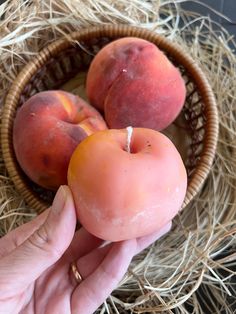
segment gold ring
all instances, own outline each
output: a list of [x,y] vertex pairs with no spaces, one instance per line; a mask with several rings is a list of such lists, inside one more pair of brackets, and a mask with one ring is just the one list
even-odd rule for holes
[[75,262],[72,262],[71,265],[71,269],[75,278],[77,282],[77,283],[81,283],[83,280],[83,279],[79,271],[78,270],[77,266]]

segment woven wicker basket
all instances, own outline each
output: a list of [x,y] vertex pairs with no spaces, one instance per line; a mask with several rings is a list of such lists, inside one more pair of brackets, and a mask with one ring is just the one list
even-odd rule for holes
[[93,57],[102,47],[111,41],[120,37],[131,36],[139,37],[150,41],[157,45],[172,61],[180,70],[185,80],[187,89],[187,98],[183,109],[178,119],[168,131],[177,147],[181,152],[188,174],[188,188],[183,207],[187,205],[199,191],[210,170],[214,158],[218,135],[218,118],[216,102],[210,86],[205,76],[194,60],[178,46],[165,38],[153,32],[134,27],[122,25],[104,25],[106,26],[95,27],[70,34],[67,38],[63,38],[54,42],[42,50],[37,57],[27,64],[19,74],[13,83],[7,95],[3,110],[1,134],[1,143],[4,161],[10,177],[14,183],[16,188],[21,194],[29,205],[39,212],[48,207],[53,197],[52,192],[42,189],[29,180],[22,171],[17,163],[12,144],[12,133],[13,123],[17,108],[23,104],[29,97],[40,91],[54,89],[62,89],[69,81],[73,82],[75,76],[79,73],[86,72]]

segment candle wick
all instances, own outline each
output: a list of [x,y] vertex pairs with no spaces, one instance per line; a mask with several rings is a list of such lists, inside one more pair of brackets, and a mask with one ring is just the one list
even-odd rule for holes
[[133,131],[133,127],[131,126],[130,126],[126,128],[127,132],[127,142],[126,149],[129,154],[131,152],[130,148],[132,136]]

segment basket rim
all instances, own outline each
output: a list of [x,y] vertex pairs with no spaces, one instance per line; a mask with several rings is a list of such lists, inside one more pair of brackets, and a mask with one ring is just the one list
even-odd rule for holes
[[30,189],[23,178],[19,175],[17,162],[12,148],[11,135],[11,127],[10,118],[12,115],[12,108],[16,109],[19,97],[24,87],[33,75],[49,60],[63,50],[67,49],[72,46],[76,42],[94,37],[108,36],[115,39],[121,37],[136,37],[143,38],[152,42],[157,45],[162,50],[167,51],[179,61],[188,71],[194,79],[194,81],[201,93],[201,98],[205,105],[206,121],[202,155],[188,184],[186,195],[181,209],[186,207],[199,191],[208,175],[214,160],[218,140],[219,128],[219,119],[216,101],[211,87],[204,73],[194,59],[176,43],[161,35],[149,30],[135,26],[127,25],[120,25],[106,24],[76,31],[71,33],[67,36],[58,39],[48,45],[39,52],[38,55],[26,64],[19,73],[13,82],[6,96],[2,111],[1,140],[1,148],[6,169],[17,190],[21,193],[27,204],[33,207],[36,211],[40,212],[49,206],[49,205]]

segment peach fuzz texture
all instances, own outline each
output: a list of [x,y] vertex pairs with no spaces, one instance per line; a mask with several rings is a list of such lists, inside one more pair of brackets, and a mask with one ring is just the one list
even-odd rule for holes
[[185,102],[186,92],[185,83],[178,69],[174,66],[160,49],[150,42],[142,39],[130,37],[126,37],[114,41],[102,48],[94,58],[89,69],[86,82],[86,90],[89,101],[95,107],[104,112],[106,122],[110,128],[124,128],[128,126],[149,128],[157,130],[164,129],[173,122],[180,112]]
[[143,236],[158,230],[172,219],[180,209],[185,196],[187,185],[187,176],[184,164],[177,150],[171,141],[161,133],[150,129],[134,128],[131,140],[131,153],[126,152],[127,138],[127,130],[107,130],[98,132],[85,139],[76,149],[71,158],[68,171],[68,184],[72,191],[80,223],[91,233],[102,239],[110,241],[119,241]]
[[79,97],[69,93],[55,90],[56,91],[49,91],[41,92],[33,96],[24,103],[18,110],[14,121],[13,134],[13,141],[14,149],[19,165],[31,180],[43,187],[50,189],[55,190],[61,185],[67,183],[67,171],[70,158],[77,145],[89,135],[98,130],[103,130],[107,128],[105,122],[97,110],[92,107]]

